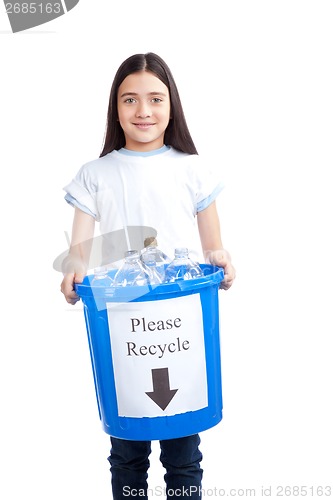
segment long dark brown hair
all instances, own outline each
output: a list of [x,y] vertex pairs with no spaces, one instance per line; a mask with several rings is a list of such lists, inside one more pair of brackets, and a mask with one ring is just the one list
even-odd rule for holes
[[168,87],[170,99],[172,120],[171,118],[165,132],[164,140],[165,144],[171,146],[180,151],[190,154],[198,154],[196,148],[189,132],[178,91],[174,79],[170,70],[166,63],[157,55],[153,53],[131,55],[120,66],[117,71],[112,84],[109,101],[106,130],[103,148],[100,157],[104,156],[114,150],[118,150],[125,146],[125,136],[118,120],[117,101],[117,96],[119,87],[125,78],[129,75],[144,70],[152,73],[164,83]]

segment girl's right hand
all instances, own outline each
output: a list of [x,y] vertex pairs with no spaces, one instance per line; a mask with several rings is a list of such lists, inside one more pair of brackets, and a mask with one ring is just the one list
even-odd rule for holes
[[84,279],[85,275],[84,273],[69,273],[65,274],[61,284],[61,291],[64,295],[66,300],[69,304],[75,305],[81,298],[76,294],[74,287],[75,283],[82,283],[83,279]]
[[62,265],[62,269],[64,276],[61,286],[61,291],[64,295],[67,302],[73,305],[80,300],[79,296],[76,293],[74,287],[76,283],[82,283],[87,271],[87,270],[94,232],[95,218],[77,208],[75,208],[75,212],[73,224],[72,239],[68,255],[64,259]]

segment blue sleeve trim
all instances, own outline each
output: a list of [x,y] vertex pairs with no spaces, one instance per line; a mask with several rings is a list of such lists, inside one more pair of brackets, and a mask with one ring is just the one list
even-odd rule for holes
[[209,206],[217,197],[224,187],[224,183],[220,183],[208,197],[203,200],[200,201],[197,205],[197,212],[199,212],[203,210]]
[[64,198],[69,204],[80,209],[82,211],[96,218],[96,214],[95,214],[89,210],[86,206],[83,205],[79,202],[72,196],[68,193],[67,193]]

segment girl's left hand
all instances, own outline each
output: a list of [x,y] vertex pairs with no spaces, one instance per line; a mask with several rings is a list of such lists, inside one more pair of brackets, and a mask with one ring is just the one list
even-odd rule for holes
[[224,278],[220,285],[220,289],[228,290],[232,285],[236,276],[236,272],[233,266],[231,261],[231,257],[228,251],[224,249],[217,250],[209,252],[209,258],[210,264],[218,267],[222,267],[224,270]]

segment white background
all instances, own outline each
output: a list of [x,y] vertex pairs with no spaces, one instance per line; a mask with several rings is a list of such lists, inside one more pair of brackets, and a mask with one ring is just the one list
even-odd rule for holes
[[[166,59],[176,79],[191,132],[201,154],[207,155],[222,172],[227,186],[219,201],[223,241],[232,254],[238,276],[231,291],[221,292],[224,419],[217,427],[201,434],[205,488],[255,488],[260,497],[261,486],[332,485],[332,268],[332,90],[333,6],[331,1],[264,0],[139,2],[135,1],[83,0],[65,16],[27,32],[12,34],[3,7],[0,13],[1,88],[0,92],[1,160],[1,262],[2,266],[0,378],[1,388],[1,498],[45,500],[83,498],[107,499],[111,497],[108,466],[109,441],[99,424],[83,316],[81,306],[68,307],[59,291],[61,275],[52,269],[53,259],[67,247],[64,232],[71,230],[72,210],[63,200],[63,189],[83,163],[98,156],[102,145],[109,92],[114,72],[122,61],[132,53],[154,51]],[[154,442],[149,486],[163,485],[163,471],[158,458],[158,445]]]

